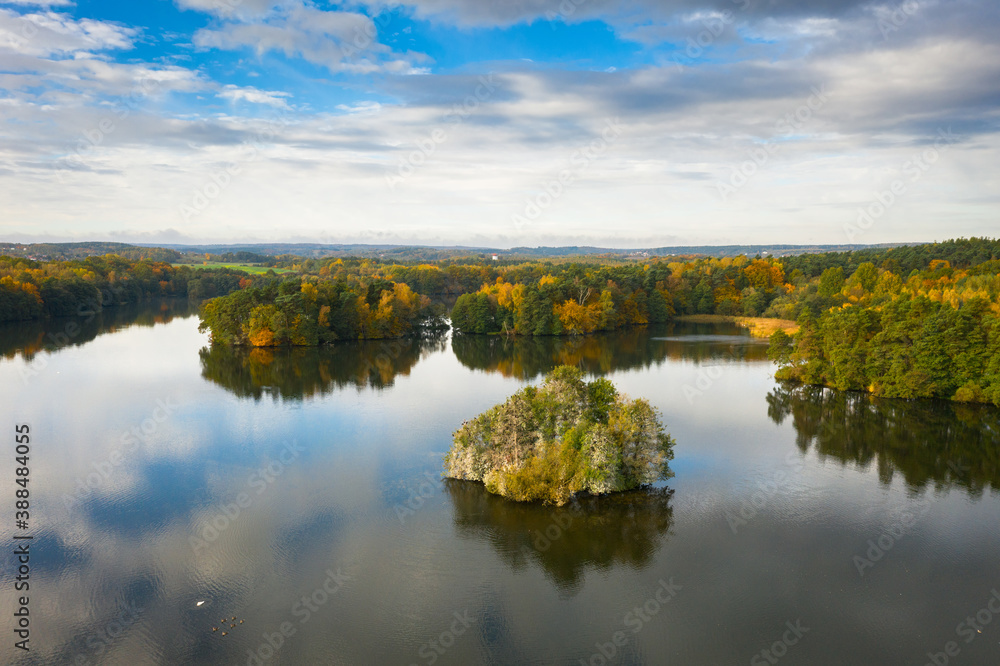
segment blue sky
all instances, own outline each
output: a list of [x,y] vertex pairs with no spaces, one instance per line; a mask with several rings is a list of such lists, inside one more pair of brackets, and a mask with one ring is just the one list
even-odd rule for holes
[[130,4],[99,0],[0,0],[0,240],[103,240],[156,242],[305,241],[492,245],[591,244],[623,247],[729,243],[865,243],[930,240],[966,235],[996,235],[1000,183],[997,134],[1000,97],[1000,8],[986,0],[878,2],[762,0],[519,0],[503,3],[481,0],[334,3],[303,0],[150,0]]

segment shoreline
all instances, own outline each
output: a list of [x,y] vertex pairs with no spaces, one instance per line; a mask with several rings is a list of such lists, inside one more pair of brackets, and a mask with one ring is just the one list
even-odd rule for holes
[[732,323],[747,330],[751,336],[761,338],[768,338],[778,330],[783,330],[787,335],[792,335],[798,331],[799,326],[795,321],[774,318],[735,316],[708,314],[697,314],[695,315],[681,315],[673,317],[674,321],[693,323],[706,323],[710,324],[721,323]]

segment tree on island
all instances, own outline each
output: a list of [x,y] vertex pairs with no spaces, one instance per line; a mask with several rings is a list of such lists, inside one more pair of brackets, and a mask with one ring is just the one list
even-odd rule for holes
[[446,477],[483,482],[488,491],[518,501],[539,501],[563,505],[577,493],[586,492],[596,495],[628,490],[673,477],[668,465],[673,456],[673,439],[666,433],[655,409],[644,399],[628,400],[608,379],[600,378],[586,384],[580,369],[561,365],[548,374],[540,387],[526,387],[501,404],[466,422],[455,432],[453,446],[445,457]]

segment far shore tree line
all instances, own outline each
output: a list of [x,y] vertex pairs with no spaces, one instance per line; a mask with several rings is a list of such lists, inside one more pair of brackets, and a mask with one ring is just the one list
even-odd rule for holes
[[772,355],[781,366],[778,377],[895,397],[930,397],[1000,403],[1000,240],[972,238],[915,246],[783,257],[653,258],[644,263],[543,261],[502,264],[476,258],[405,264],[371,259],[308,260],[297,274],[252,275],[233,269],[195,269],[147,260],[133,261],[112,255],[62,262],[41,262],[0,257],[0,322],[72,314],[86,303],[112,305],[154,296],[212,297],[202,307],[202,325],[216,343],[260,347],[317,345],[352,339],[379,339],[418,335],[429,327],[444,327],[447,314],[456,333],[525,336],[577,335],[669,321],[677,315],[706,314],[775,318],[799,321],[800,329],[793,339],[781,332],[772,343]]
[[140,302],[151,297],[182,297],[201,299],[224,295],[250,284],[247,273],[227,268],[199,269],[146,259],[133,260],[114,254],[64,261],[41,261],[0,256],[0,322],[23,321],[53,317],[76,316],[100,311],[105,308]]

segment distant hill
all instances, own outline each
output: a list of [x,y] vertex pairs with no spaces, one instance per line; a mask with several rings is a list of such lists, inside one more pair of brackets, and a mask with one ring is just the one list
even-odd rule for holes
[[149,259],[173,263],[192,260],[196,254],[199,264],[207,254],[224,261],[271,264],[276,256],[289,255],[315,259],[330,257],[368,257],[401,262],[450,260],[472,257],[492,258],[494,254],[505,260],[584,257],[614,259],[640,259],[648,257],[691,256],[725,257],[743,255],[782,256],[877,249],[919,244],[903,243],[869,245],[857,244],[801,245],[779,244],[742,245],[667,246],[655,248],[612,248],[588,246],[559,246],[517,247],[509,249],[465,246],[426,246],[404,245],[295,243],[249,243],[192,245],[180,244],[151,245],[93,241],[89,242],[21,244],[0,241],[0,254],[44,260],[62,260],[79,259],[94,255],[117,254],[131,260]]
[[614,248],[587,246],[555,246],[500,248],[461,246],[433,246],[354,244],[283,243],[256,243],[250,244],[175,245],[171,244],[162,246],[186,253],[203,253],[216,254],[246,252],[270,256],[295,255],[310,258],[335,257],[378,257],[386,259],[431,261],[480,255],[489,256],[495,254],[504,259],[523,258],[563,258],[577,256],[595,256],[625,258],[682,255],[689,255],[720,257],[756,254],[778,256],[832,252],[839,252],[920,244],[916,243],[801,245],[778,244],[751,245],[671,246],[652,248]]
[[181,253],[176,250],[159,247],[151,247],[112,242],[94,241],[90,242],[21,244],[0,241],[0,255],[28,258],[38,260],[70,260],[109,254],[116,254],[133,261],[147,259],[171,263],[176,262],[181,258]]
[[852,251],[875,248],[887,248],[908,245],[916,245],[920,243],[887,243],[870,245],[856,244],[799,245],[772,244],[748,245],[667,246],[655,248],[645,248],[623,249],[582,246],[556,247],[516,247],[501,253],[536,257],[553,256],[586,255],[665,256],[686,256],[690,255],[720,257],[745,255],[750,256],[758,255],[789,256],[803,254]]

